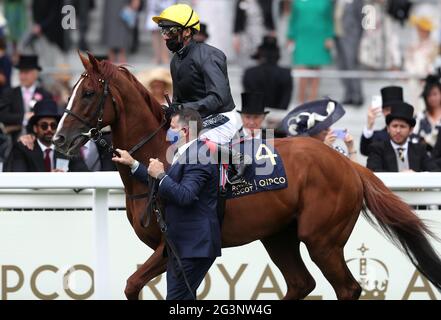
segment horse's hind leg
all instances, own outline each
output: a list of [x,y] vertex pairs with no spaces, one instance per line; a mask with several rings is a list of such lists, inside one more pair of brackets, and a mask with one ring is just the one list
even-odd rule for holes
[[[299,230],[299,237],[306,244],[311,258],[320,269],[333,288],[339,300],[358,299],[362,290],[359,284],[354,278],[347,266],[344,257],[344,253],[343,249],[355,224],[358,215],[354,213],[353,215],[348,215],[348,218],[341,222],[342,227],[329,230],[329,227],[321,228],[311,228],[311,223],[302,230],[301,223]],[[305,230],[309,230],[308,233],[301,233]]]
[[333,287],[339,300],[355,300],[359,298],[362,290],[359,284],[353,277],[345,262],[343,252],[343,248],[334,247],[332,248],[328,248],[326,253],[320,249],[318,250],[314,249],[310,252],[312,260],[316,263],[327,279]]
[[287,292],[284,298],[286,300],[304,299],[308,294],[314,290],[315,286],[315,281],[305,266],[300,254],[299,241],[297,237],[297,229],[295,223],[282,231],[270,237],[261,240],[272,260],[275,263],[282,273],[287,285]]
[[125,294],[128,300],[139,300],[139,295],[144,286],[151,280],[157,276],[165,272],[167,267],[167,258],[163,257],[164,242],[162,242],[155,251],[143,265],[127,280],[127,284],[125,290]]

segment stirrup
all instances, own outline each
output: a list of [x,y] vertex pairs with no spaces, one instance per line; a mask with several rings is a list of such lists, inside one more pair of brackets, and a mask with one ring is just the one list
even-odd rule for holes
[[227,175],[227,180],[230,185],[233,185],[241,183],[245,172],[247,167],[251,164],[251,160],[249,156],[248,155],[240,154],[240,163],[236,164],[232,164],[233,167],[236,171],[236,173],[230,180]]

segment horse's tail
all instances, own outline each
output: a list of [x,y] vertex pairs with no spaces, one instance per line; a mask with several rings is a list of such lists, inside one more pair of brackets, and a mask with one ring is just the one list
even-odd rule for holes
[[[392,240],[395,245],[406,254],[417,269],[423,275],[435,286],[440,290],[441,288],[441,261],[428,239],[428,235],[439,241],[437,237],[430,231],[422,220],[414,213],[410,207],[388,189],[379,178],[374,175],[371,171],[355,163],[356,169],[358,172],[363,184],[365,203],[362,210],[365,217],[373,226],[378,227],[373,220],[371,215],[374,216],[382,230],[388,238]],[[367,210],[369,208],[371,216]]]

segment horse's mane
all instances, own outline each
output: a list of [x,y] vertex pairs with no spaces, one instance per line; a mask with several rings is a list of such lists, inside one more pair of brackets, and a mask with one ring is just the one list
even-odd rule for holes
[[94,87],[96,86],[95,90],[99,90],[100,86],[98,79],[102,78],[110,82],[112,80],[116,78],[119,72],[122,72],[126,79],[130,81],[141,95],[148,106],[154,115],[158,122],[161,122],[163,118],[163,112],[161,106],[154,97],[152,97],[150,93],[125,66],[117,66],[109,61],[105,60],[99,62],[100,66],[100,74],[98,74],[92,70],[88,70],[90,76]]

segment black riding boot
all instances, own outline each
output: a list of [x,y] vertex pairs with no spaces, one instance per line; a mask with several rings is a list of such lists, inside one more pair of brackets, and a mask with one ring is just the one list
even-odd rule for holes
[[228,159],[228,163],[232,165],[234,169],[235,173],[233,177],[228,178],[230,184],[235,184],[239,183],[241,178],[242,178],[247,167],[251,162],[248,156],[241,153],[234,149],[229,147],[229,145],[218,145],[218,149],[220,158],[223,164],[222,160]]

